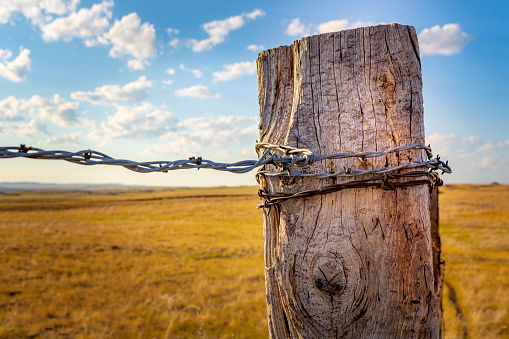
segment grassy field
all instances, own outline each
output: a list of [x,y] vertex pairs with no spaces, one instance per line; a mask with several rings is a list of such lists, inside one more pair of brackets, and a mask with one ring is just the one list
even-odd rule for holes
[[[40,192],[0,195],[0,338],[106,338],[264,338],[268,336],[263,271],[263,250],[261,212],[254,207],[259,201],[254,187],[235,188],[119,190],[91,192]],[[440,198],[442,246],[446,267],[444,310],[446,325],[446,338],[509,338],[509,187],[500,185],[480,186],[453,185],[442,188]]]
[[501,185],[450,185],[442,188],[439,198],[440,206],[440,226],[443,256],[446,262],[445,267],[444,314],[446,329],[446,338],[509,338],[509,186]]
[[261,216],[255,206],[258,202],[255,188],[248,188],[135,191],[101,191],[93,194],[66,192],[43,192],[0,196],[0,338],[52,338],[56,336],[77,338],[241,338],[259,338],[267,336],[267,329],[263,268],[263,249]]

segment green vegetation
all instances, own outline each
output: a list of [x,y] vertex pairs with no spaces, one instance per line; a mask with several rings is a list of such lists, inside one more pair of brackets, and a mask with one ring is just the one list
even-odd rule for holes
[[[0,338],[106,338],[264,338],[268,336],[263,271],[263,249],[261,213],[254,207],[259,201],[254,187],[231,188],[120,190],[89,192],[53,191],[0,195]],[[442,247],[446,268],[444,299],[445,338],[509,338],[509,187],[501,185],[478,186],[454,185],[441,188],[440,200]]]

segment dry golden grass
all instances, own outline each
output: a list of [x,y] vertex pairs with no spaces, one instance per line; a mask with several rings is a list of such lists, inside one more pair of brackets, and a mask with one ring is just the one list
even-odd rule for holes
[[255,206],[258,201],[255,188],[247,188],[175,190],[156,190],[152,192],[124,191],[98,192],[94,194],[61,192],[24,193],[18,196],[0,196],[0,338],[59,337],[97,338],[111,337],[118,338],[258,338],[267,336],[267,329],[263,269],[263,249],[261,217]]
[[443,256],[446,262],[445,273],[444,315],[446,327],[445,338],[509,338],[509,186],[501,185],[452,185],[441,188],[440,201],[440,228]]
[[[106,338],[264,338],[268,336],[263,271],[263,247],[261,214],[254,206],[259,202],[255,187],[139,191],[59,192],[24,193],[17,195],[0,195],[0,338]],[[447,338],[509,338],[509,186],[484,186],[454,185],[441,188],[440,210],[443,257],[446,261],[444,308]]]

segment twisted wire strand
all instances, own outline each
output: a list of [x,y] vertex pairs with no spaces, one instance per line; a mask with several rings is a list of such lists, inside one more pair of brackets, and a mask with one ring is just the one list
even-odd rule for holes
[[315,155],[313,152],[307,149],[301,149],[288,146],[278,145],[267,143],[257,143],[255,147],[257,151],[261,148],[278,150],[283,152],[287,155],[292,155],[301,154],[302,158],[294,162],[295,165],[302,166],[312,163],[314,161],[318,161],[328,159],[358,158],[359,160],[364,161],[369,158],[379,157],[390,153],[412,149],[423,149],[427,152],[428,158],[432,157],[431,147],[421,143],[416,143],[405,146],[397,146],[384,151],[369,151],[357,153],[337,153],[328,155],[320,156]]
[[[258,160],[244,160],[233,163],[219,163],[199,157],[192,157],[186,160],[139,162],[122,159],[116,159],[98,151],[88,150],[83,150],[76,152],[72,152],[57,150],[48,151],[37,148],[27,147],[23,144],[18,147],[0,147],[0,159],[15,158],[25,158],[55,160],[62,160],[81,165],[99,165],[97,164],[120,166],[139,173],[165,172],[182,169],[199,169],[204,168],[235,173],[245,173],[268,164],[272,164],[279,168],[283,169],[283,172],[264,170],[259,171],[257,175],[278,176],[295,176],[316,178],[341,177],[349,177],[367,174],[380,174],[392,172],[405,168],[413,168],[424,166],[431,170],[441,170],[446,173],[453,172],[447,163],[442,162],[438,156],[433,159],[430,146],[419,143],[406,146],[397,146],[385,151],[375,152],[347,153],[339,153],[322,156],[317,156],[311,151],[307,149],[302,149],[266,143],[256,143],[256,150],[266,149]],[[309,165],[316,161],[328,159],[359,158],[362,162],[369,158],[379,157],[392,152],[404,151],[409,149],[422,149],[426,150],[429,160],[425,162],[404,164],[399,166],[368,170],[348,169],[331,174],[327,173],[308,174],[296,172],[290,172],[289,168],[294,165],[298,167]],[[283,151],[286,156],[277,157],[273,150]]]
[[450,173],[449,168],[444,167],[440,162],[435,159],[418,163],[412,162],[393,167],[377,168],[368,170],[364,170],[348,168],[332,173],[308,173],[284,171],[282,172],[276,172],[268,170],[261,170],[257,172],[257,175],[261,175],[273,177],[275,176],[296,177],[302,177],[320,179],[339,177],[346,178],[369,174],[381,174],[393,172],[404,169],[412,169],[420,167],[426,167],[432,170],[443,170],[444,173]]
[[70,152],[57,150],[47,151],[37,148],[27,148],[22,145],[19,147],[0,147],[0,159],[13,158],[24,158],[54,160],[62,160],[81,165],[96,165],[101,164],[106,165],[121,166],[130,170],[141,173],[165,172],[182,169],[198,169],[207,168],[222,171],[226,171],[234,173],[245,173],[271,162],[277,156],[267,151],[261,156],[259,160],[245,160],[233,163],[219,163],[199,157],[192,157],[186,160],[165,161],[138,162],[122,159],[115,159],[103,153],[91,150],[84,150],[76,152]]
[[[258,195],[263,199],[263,203],[257,205],[257,208],[266,208],[291,199],[309,197],[317,195],[322,195],[340,191],[345,189],[373,187],[385,190],[393,190],[397,188],[405,188],[411,186],[428,185],[431,190],[438,186],[442,186],[443,182],[439,177],[437,173],[432,173],[425,171],[413,171],[405,173],[394,173],[390,174],[386,173],[383,175],[366,179],[354,180],[346,183],[334,184],[328,185],[318,189],[302,191],[296,193],[282,192],[270,192],[260,189]],[[401,178],[412,178],[415,177],[420,177],[420,179],[408,181],[395,181]],[[428,178],[422,179],[423,175]]]

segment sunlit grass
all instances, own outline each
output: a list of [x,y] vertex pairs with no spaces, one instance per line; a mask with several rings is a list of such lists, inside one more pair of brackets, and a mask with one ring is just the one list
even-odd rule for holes
[[[42,192],[0,196],[0,338],[237,338],[268,338],[263,271],[263,247],[261,214],[254,206],[259,202],[254,186],[237,188],[169,189],[81,192]],[[446,262],[444,297],[445,338],[509,338],[509,187],[497,185],[481,186],[453,185],[440,188],[440,214],[443,257]]]
[[225,337],[258,338],[267,336],[263,267],[263,249],[261,217],[255,206],[258,201],[255,188],[218,188],[147,192],[125,191],[100,192],[95,194],[65,192],[55,193],[24,193],[18,196],[0,196],[0,338],[60,336],[91,338],[220,338]]
[[445,280],[444,311],[446,326],[446,338],[509,338],[509,187],[501,185],[476,186],[472,185],[455,185],[442,188],[440,196],[440,221],[443,257],[446,262]]

